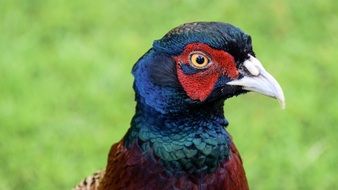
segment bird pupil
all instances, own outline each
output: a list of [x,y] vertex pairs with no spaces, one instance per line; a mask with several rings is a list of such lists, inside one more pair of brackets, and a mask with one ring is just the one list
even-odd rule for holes
[[203,64],[205,60],[206,59],[202,56],[199,56],[196,58],[196,62],[199,64]]

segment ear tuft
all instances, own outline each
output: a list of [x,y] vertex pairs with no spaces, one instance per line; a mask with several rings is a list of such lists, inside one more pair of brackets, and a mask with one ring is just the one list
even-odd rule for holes
[[167,55],[163,54],[158,54],[153,57],[153,58],[149,64],[150,76],[151,81],[155,84],[160,86],[175,87],[179,87],[179,85],[176,72],[176,64],[174,60],[175,59],[173,59]]

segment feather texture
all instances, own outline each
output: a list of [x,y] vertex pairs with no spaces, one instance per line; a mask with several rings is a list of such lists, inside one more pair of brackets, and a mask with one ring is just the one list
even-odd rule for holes
[[161,189],[165,190],[174,189],[178,190],[199,189],[222,190],[248,190],[248,185],[246,180],[241,158],[234,144],[231,142],[231,152],[229,160],[222,162],[218,169],[214,173],[203,175],[201,178],[188,175],[183,175],[179,177],[174,176],[170,176],[170,174],[166,173],[166,169],[158,162],[154,155],[143,155],[141,149],[137,145],[133,145],[132,149],[127,149],[122,141],[112,147],[109,155],[108,166],[106,170],[106,174],[99,187],[99,190],[103,190],[136,189],[140,190],[153,189]]
[[93,175],[89,176],[86,178],[76,186],[73,190],[98,190],[99,185],[102,179],[105,174],[105,170],[100,171],[96,172]]

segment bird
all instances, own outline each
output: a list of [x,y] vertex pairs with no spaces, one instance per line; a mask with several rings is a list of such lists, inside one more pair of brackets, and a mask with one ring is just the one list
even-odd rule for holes
[[132,190],[191,190],[248,190],[249,187],[241,157],[231,136],[227,131],[228,123],[224,115],[224,102],[229,98],[250,92],[256,92],[277,99],[283,108],[285,104],[284,91],[276,80],[263,66],[254,53],[251,36],[232,24],[220,22],[193,22],[180,25],[172,29],[160,39],[154,41],[152,47],[133,65],[132,72],[134,79],[133,86],[136,104],[135,113],[131,120],[130,127],[122,139],[110,148],[106,168],[87,178],[73,189],[78,190],[117,190],[121,189]]

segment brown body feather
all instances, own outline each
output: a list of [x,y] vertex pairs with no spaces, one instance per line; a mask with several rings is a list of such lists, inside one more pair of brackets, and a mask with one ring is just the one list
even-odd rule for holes
[[98,172],[87,178],[77,186],[74,190],[116,190],[125,189],[130,190],[163,189],[181,189],[192,190],[196,189],[225,190],[247,190],[249,189],[242,163],[241,158],[234,144],[231,144],[231,151],[230,158],[222,163],[215,173],[206,175],[201,179],[191,176],[184,175],[179,177],[168,176],[164,171],[164,168],[161,166],[156,158],[143,155],[136,145],[132,147],[132,150],[127,150],[123,142],[121,142],[113,145],[110,151],[108,159],[108,164],[105,171]]

